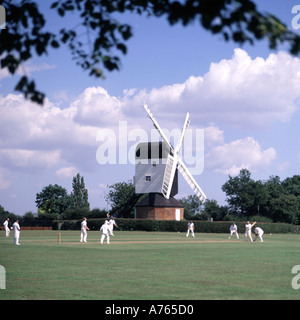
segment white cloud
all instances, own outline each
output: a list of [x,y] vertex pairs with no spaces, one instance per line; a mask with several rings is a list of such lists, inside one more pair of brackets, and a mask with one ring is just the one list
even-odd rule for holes
[[82,123],[80,124],[87,123],[90,125],[98,126],[105,125],[110,125],[114,123],[122,118],[122,114],[120,105],[120,101],[116,98],[109,95],[107,91],[101,87],[91,87],[86,89],[73,103],[72,101],[71,107],[76,108],[77,114],[74,119],[77,122]]
[[282,163],[279,163],[277,167],[279,172],[283,172],[287,170],[290,166],[290,162],[288,161],[286,161]]
[[206,156],[205,161],[205,167],[214,171],[226,174],[234,175],[238,174],[240,170],[244,168],[253,171],[266,168],[272,164],[276,157],[276,152],[274,148],[269,148],[265,150],[262,150],[260,145],[253,137],[247,137],[249,138],[235,140],[231,142],[212,148]]
[[[206,126],[212,122],[218,125],[229,125],[241,128],[263,128],[276,122],[287,122],[298,108],[297,103],[300,97],[299,89],[300,83],[300,59],[293,57],[286,53],[270,54],[266,60],[260,57],[253,59],[243,49],[235,49],[232,58],[228,60],[224,59],[217,63],[212,63],[208,72],[203,76],[191,76],[182,84],[173,84],[153,89],[148,93],[143,90],[134,92],[134,96],[126,95],[126,106],[130,105],[134,112],[138,107],[137,103],[141,104],[146,101],[154,114],[164,117],[169,121],[178,117],[178,122],[188,110],[193,120],[202,125]],[[170,114],[170,110],[177,111]]]
[[72,106],[64,109],[60,109],[46,99],[45,104],[41,107],[25,99],[20,95],[15,95],[11,94],[5,97],[0,97],[0,110],[1,114],[0,123],[0,131],[1,163],[5,163],[7,167],[22,168],[27,168],[36,166],[40,168],[53,166],[64,160],[72,165],[79,166],[84,166],[84,155],[86,152],[86,157],[95,158],[90,155],[92,151],[95,155],[97,144],[95,139],[98,128],[87,125],[77,123],[73,120],[77,113],[76,107]]
[[76,167],[63,167],[56,171],[55,174],[56,176],[63,179],[67,178],[71,178],[75,176],[77,174],[78,170]]
[[53,166],[57,164],[60,160],[60,154],[59,150],[43,151],[45,150],[36,150],[14,149],[2,149],[0,152],[0,163],[5,164],[11,168],[18,169],[28,169],[32,168],[39,169],[48,168]]
[[[252,59],[244,50],[236,49],[232,58],[211,64],[209,71],[202,77],[191,76],[183,83],[170,84],[150,91],[133,89],[125,90],[123,96],[118,98],[110,95],[103,87],[88,87],[67,107],[62,109],[47,99],[43,108],[24,99],[21,95],[10,94],[4,97],[0,95],[0,164],[6,168],[47,168],[55,167],[57,177],[67,177],[73,174],[75,168],[90,169],[97,166],[96,153],[99,144],[96,140],[97,134],[103,128],[114,129],[118,139],[118,126],[121,121],[128,121],[128,131],[141,128],[149,133],[153,126],[142,107],[143,101],[147,103],[160,125],[170,131],[176,128],[181,130],[186,112],[190,111],[193,128],[205,128],[205,167],[219,172],[233,174],[244,168],[255,170],[270,165],[277,155],[274,148],[262,149],[258,142],[251,138],[240,139],[224,144],[224,134],[220,127],[236,126],[243,129],[262,127],[278,121],[288,121],[298,107],[296,103],[300,96],[300,71],[300,60],[285,53],[271,54],[267,59],[259,58]],[[66,91],[63,98],[67,100]]]
[[16,72],[18,73],[16,74],[23,76],[25,72],[27,76],[31,74],[33,72],[38,72],[55,68],[57,66],[53,65],[50,65],[46,63],[36,64],[32,62],[32,60],[29,61],[24,63],[19,66]]
[[205,128],[205,135],[204,139],[205,143],[208,147],[211,147],[217,145],[223,144],[224,140],[224,138],[223,131],[217,127],[213,125],[211,125]]

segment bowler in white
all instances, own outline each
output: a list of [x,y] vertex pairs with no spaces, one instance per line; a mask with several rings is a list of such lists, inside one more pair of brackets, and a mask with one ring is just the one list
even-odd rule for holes
[[117,228],[118,227],[115,221],[115,219],[113,216],[108,223],[109,225],[109,232],[111,236],[114,236],[113,231],[114,224]]
[[21,245],[19,244],[20,230],[19,222],[17,219],[16,221],[13,225],[14,239],[14,244],[17,245]]

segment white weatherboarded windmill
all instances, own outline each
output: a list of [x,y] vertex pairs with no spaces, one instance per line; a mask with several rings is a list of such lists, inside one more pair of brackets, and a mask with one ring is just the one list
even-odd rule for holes
[[179,220],[183,219],[183,207],[180,202],[173,198],[178,192],[178,171],[179,171],[202,203],[206,198],[204,193],[182,160],[180,154],[182,147],[185,133],[190,123],[189,113],[187,113],[183,128],[178,142],[175,148],[171,144],[153,116],[146,104],[144,104],[144,108],[148,114],[154,125],[162,138],[162,142],[151,142],[141,143],[137,145],[135,158],[136,162],[135,169],[135,190],[136,194],[148,194],[148,196],[141,200],[136,206],[136,217],[141,218],[165,220]]

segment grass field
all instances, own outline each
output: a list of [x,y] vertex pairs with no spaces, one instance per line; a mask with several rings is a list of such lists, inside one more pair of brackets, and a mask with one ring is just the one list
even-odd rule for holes
[[294,265],[300,265],[300,235],[284,234],[264,235],[264,242],[245,242],[242,233],[239,241],[234,236],[229,241],[226,234],[196,234],[196,238],[186,238],[184,233],[136,232],[127,232],[115,231],[115,237],[112,236],[110,245],[104,244],[100,245],[100,232],[92,231],[88,232],[88,243],[79,243],[80,231],[61,231],[61,244],[56,243],[58,231],[48,230],[44,231],[21,231],[20,246],[14,246],[12,235],[7,239],[2,231],[0,237],[0,264],[6,268],[6,290],[0,290],[0,300],[28,299],[33,300],[39,299],[72,300],[78,299],[115,300],[172,300],[237,299],[241,300],[288,299],[300,299],[300,290],[293,289],[291,283],[295,274],[290,273]]

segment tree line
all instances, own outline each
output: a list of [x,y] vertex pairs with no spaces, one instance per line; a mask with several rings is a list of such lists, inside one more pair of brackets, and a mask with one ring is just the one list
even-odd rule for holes
[[[282,180],[277,176],[271,176],[265,181],[252,179],[250,171],[246,169],[242,169],[237,176],[229,176],[227,181],[221,187],[222,191],[226,194],[226,199],[227,205],[219,205],[217,201],[213,199],[208,199],[203,203],[194,195],[178,199],[184,207],[184,218],[188,220],[210,220],[221,221],[253,219],[268,222],[277,222],[293,224],[300,224],[300,175],[295,175]],[[84,178],[78,173],[73,179],[72,186],[72,191],[69,195],[66,189],[56,184],[44,187],[41,192],[36,194],[36,200],[38,219],[45,220],[56,220],[60,219],[65,220],[80,219],[84,217],[91,218],[105,218],[108,210],[96,208],[91,210],[88,198],[88,191],[85,186]],[[110,212],[114,212],[118,217],[129,218],[134,218],[134,213],[133,209],[125,211],[129,207],[128,203],[134,194],[134,184],[129,180],[128,182],[119,182],[112,185],[108,186],[109,190],[105,198],[111,207]],[[0,205],[0,219],[4,221],[9,216],[13,221],[18,217],[14,214],[7,211]],[[33,212],[26,212],[21,218],[25,221],[29,222],[35,218]]]
[[281,181],[280,176],[271,176],[265,181],[252,179],[250,171],[246,169],[242,169],[237,176],[229,176],[229,179],[222,185],[221,189],[226,195],[226,199],[227,205],[223,206],[219,205],[216,200],[208,200],[201,206],[192,195],[184,200],[186,214],[192,217],[204,220],[211,218],[215,220],[244,220],[253,217],[262,221],[271,222],[278,222],[296,224],[300,224],[300,175],[296,175],[287,178]]

